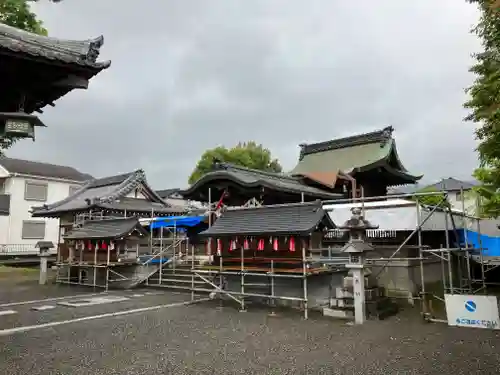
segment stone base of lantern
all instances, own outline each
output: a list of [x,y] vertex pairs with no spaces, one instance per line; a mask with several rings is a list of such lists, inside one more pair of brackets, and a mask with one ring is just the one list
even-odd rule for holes
[[[388,298],[384,296],[384,289],[377,286],[373,279],[368,276],[365,279],[365,305],[367,318],[378,319],[383,319],[398,313],[398,306]],[[352,319],[354,316],[354,305],[353,282],[352,276],[344,276],[342,286],[335,288],[335,297],[330,299],[329,306],[323,309],[323,314],[326,316],[339,318]]]

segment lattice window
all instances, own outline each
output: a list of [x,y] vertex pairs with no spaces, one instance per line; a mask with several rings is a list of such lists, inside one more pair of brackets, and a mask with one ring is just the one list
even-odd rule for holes
[[45,237],[46,224],[45,221],[23,221],[22,230],[22,238],[25,239],[36,239],[43,240]]
[[48,184],[44,183],[36,182],[32,182],[26,181],[25,186],[25,200],[34,201],[40,201],[44,202],[47,200],[48,188]]

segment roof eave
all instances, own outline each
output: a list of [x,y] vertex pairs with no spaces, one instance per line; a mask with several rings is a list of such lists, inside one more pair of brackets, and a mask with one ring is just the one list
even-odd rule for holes
[[218,237],[245,236],[249,237],[260,236],[288,236],[292,235],[301,236],[307,236],[311,234],[311,230],[298,230],[292,231],[267,231],[233,232],[209,233],[205,233],[206,231],[199,233],[198,236],[206,238],[207,237],[211,237],[215,238]]
[[335,193],[321,192],[315,193],[297,189],[278,187],[263,180],[258,179],[254,182],[246,182],[235,177],[231,172],[223,171],[217,171],[213,172],[209,172],[203,176],[187,189],[179,191],[179,194],[188,199],[193,196],[196,191],[206,184],[217,179],[224,179],[244,187],[247,188],[257,188],[261,186],[274,190],[279,190],[290,193],[299,194],[303,194],[307,196],[311,196],[320,197],[324,199],[329,199],[342,198],[344,195]]

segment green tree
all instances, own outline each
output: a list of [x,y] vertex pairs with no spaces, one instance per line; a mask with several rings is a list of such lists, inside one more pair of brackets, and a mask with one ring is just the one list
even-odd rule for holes
[[475,54],[475,63],[470,69],[476,76],[474,83],[466,91],[471,96],[464,106],[471,111],[465,119],[477,125],[475,134],[479,144],[477,150],[479,154],[480,165],[474,172],[474,177],[482,184],[475,189],[480,196],[480,212],[484,215],[491,217],[500,217],[500,0],[466,0],[477,5],[481,14],[479,22],[472,31],[480,38],[483,48],[483,52]]
[[195,182],[201,177],[212,170],[214,161],[218,161],[230,163],[248,168],[273,172],[281,172],[282,168],[277,159],[273,159],[270,150],[257,143],[250,141],[251,142],[241,143],[232,148],[228,148],[221,146],[208,150],[204,152],[189,178],[188,182],[191,184]]
[[20,29],[42,35],[47,35],[47,31],[43,26],[43,22],[38,19],[35,13],[31,12],[31,4],[29,4],[35,0],[0,0],[0,22]]
[[447,199],[444,199],[445,197],[444,193],[440,192],[432,187],[428,187],[418,190],[418,193],[438,193],[434,195],[420,196],[415,196],[413,199],[423,205],[430,206],[449,207],[450,205]]

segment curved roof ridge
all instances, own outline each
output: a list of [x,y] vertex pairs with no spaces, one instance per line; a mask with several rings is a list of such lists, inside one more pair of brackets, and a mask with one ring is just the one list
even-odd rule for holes
[[76,63],[82,65],[87,65],[99,68],[106,68],[110,66],[111,61],[96,62],[100,53],[100,49],[104,43],[104,36],[102,35],[92,39],[78,40],[64,39],[36,34],[1,23],[0,24],[0,46],[17,52],[21,52],[53,60],[60,60],[69,63]]
[[377,142],[384,143],[392,139],[392,134],[394,130],[393,126],[388,126],[382,129],[366,133],[359,134],[346,137],[338,138],[326,141],[308,144],[300,144],[301,150],[299,160],[300,160],[306,155],[336,149],[344,148]]
[[309,207],[307,206],[322,208],[321,200],[316,200],[312,201],[293,203],[289,203],[269,205],[254,206],[248,207],[240,207],[236,206],[228,207],[224,212],[235,211],[240,211],[244,210],[247,211],[261,209],[279,209],[285,207]]
[[282,172],[275,172],[249,168],[230,163],[223,162],[218,164],[222,168],[217,168],[213,171],[217,171],[217,169],[226,169],[230,168],[245,172],[249,172],[264,175],[268,177],[280,179],[285,179],[295,181],[299,181],[298,178]]
[[127,178],[122,181],[115,189],[111,191],[106,195],[98,198],[99,202],[104,203],[109,203],[127,195],[139,186],[144,180],[144,172],[141,168],[133,172],[129,173]]

